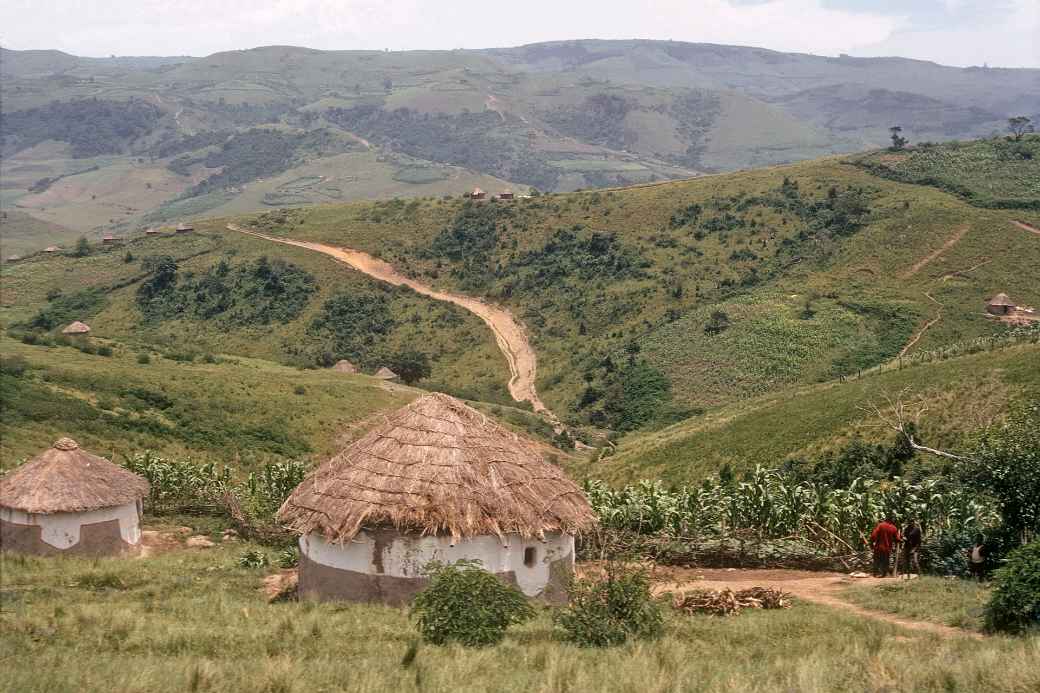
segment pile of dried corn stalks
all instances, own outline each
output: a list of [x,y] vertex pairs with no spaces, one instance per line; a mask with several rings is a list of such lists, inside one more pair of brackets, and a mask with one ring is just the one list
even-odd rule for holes
[[675,595],[673,599],[673,607],[690,614],[697,613],[706,613],[714,615],[731,615],[739,613],[743,608],[768,609],[790,608],[791,604],[790,595],[777,588],[753,587],[735,592],[728,588],[721,590],[694,590]]

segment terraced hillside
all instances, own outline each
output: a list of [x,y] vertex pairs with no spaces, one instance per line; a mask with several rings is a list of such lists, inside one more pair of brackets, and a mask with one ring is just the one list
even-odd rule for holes
[[221,53],[201,58],[83,59],[53,51],[2,51],[3,205],[44,221],[91,234],[172,220],[280,207],[393,196],[457,195],[476,186],[491,190],[536,188],[557,191],[632,184],[791,161],[885,144],[890,126],[899,123],[914,142],[1003,133],[1008,116],[1040,113],[1035,70],[958,69],[912,60],[829,58],[736,47],[647,41],[573,41],[477,51],[404,52],[320,51],[281,46]]

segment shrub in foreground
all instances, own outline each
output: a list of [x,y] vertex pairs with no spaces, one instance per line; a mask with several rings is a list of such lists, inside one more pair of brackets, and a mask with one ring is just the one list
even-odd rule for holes
[[432,562],[425,568],[431,583],[413,600],[412,615],[417,617],[418,630],[425,641],[439,645],[456,642],[466,646],[478,647],[496,644],[502,640],[506,630],[510,625],[523,623],[534,616],[534,609],[519,590],[504,583],[494,575],[481,568],[478,561],[464,560],[451,564]]
[[619,645],[630,639],[647,639],[659,637],[663,629],[663,615],[660,605],[655,602],[650,592],[649,578],[645,571],[628,569],[618,564],[608,564],[605,577],[575,579],[568,590],[569,604],[554,615],[554,620],[563,640],[585,647],[599,647]]
[[1020,548],[1009,555],[1006,564],[995,572],[993,593],[986,608],[986,627],[991,630],[1011,632],[1020,632],[1033,629],[1040,629],[1040,539]]

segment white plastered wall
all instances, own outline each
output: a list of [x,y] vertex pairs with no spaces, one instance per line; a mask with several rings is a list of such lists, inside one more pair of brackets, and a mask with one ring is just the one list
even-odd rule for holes
[[[300,539],[300,551],[312,561],[333,568],[367,574],[409,578],[423,577],[423,567],[432,560],[449,563],[464,559],[479,560],[484,568],[491,572],[514,572],[520,590],[527,596],[536,596],[542,592],[550,579],[550,563],[569,557],[573,561],[574,539],[572,535],[554,533],[545,535],[545,541],[524,538],[518,535],[507,535],[505,544],[496,536],[481,536],[452,543],[451,537],[399,535],[385,546],[382,552],[382,572],[378,571],[374,559],[375,538],[371,534],[362,530],[353,540],[342,545],[329,544],[318,534],[303,535]],[[525,565],[525,553],[528,548],[535,549],[532,565]]]
[[0,519],[16,525],[41,526],[41,537],[43,542],[58,549],[67,549],[79,543],[81,526],[115,519],[119,521],[121,539],[131,545],[138,544],[141,537],[138,508],[136,502],[125,505],[85,512],[75,513],[33,514],[10,508],[0,508]]

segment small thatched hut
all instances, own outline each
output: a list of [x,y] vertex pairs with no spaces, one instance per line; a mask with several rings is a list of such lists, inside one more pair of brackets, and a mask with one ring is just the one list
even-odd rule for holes
[[43,251],[43,252],[53,254],[51,253],[56,253],[60,251],[60,247],[53,245],[46,247]]
[[342,359],[332,366],[332,370],[350,374],[356,374],[359,370],[348,360]]
[[145,479],[109,461],[81,450],[76,442],[68,438],[61,438],[49,449],[0,479],[0,549],[39,555],[108,556],[136,549],[140,541],[141,499],[149,492],[149,484]]
[[143,232],[147,236],[155,236],[160,235],[160,231],[154,227],[150,227]]
[[298,486],[281,507],[277,518],[300,536],[299,594],[310,598],[405,603],[427,584],[422,570],[429,561],[479,560],[485,568],[518,587],[527,595],[555,602],[565,598],[564,588],[573,573],[575,533],[594,527],[596,518],[581,490],[557,467],[544,460],[533,442],[528,441],[458,400],[440,393],[424,396],[389,416],[385,422],[320,466]]
[[397,380],[399,377],[395,372],[388,368],[384,366],[377,370],[373,377],[385,380]]
[[1015,311],[1016,305],[1006,293],[999,293],[987,302],[987,311],[994,315],[1006,315]]
[[75,321],[66,326],[62,331],[62,333],[68,335],[84,335],[89,333],[92,329],[86,323],[79,321]]
[[194,227],[191,223],[183,222],[178,224],[175,230],[175,233],[189,233],[194,231]]

